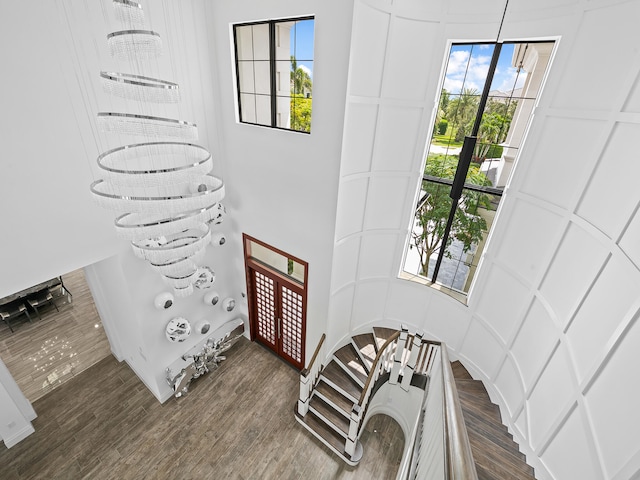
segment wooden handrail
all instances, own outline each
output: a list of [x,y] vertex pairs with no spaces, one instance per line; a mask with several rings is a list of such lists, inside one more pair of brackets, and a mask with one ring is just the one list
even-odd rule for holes
[[370,369],[369,373],[360,397],[358,402],[358,406],[362,407],[366,396],[367,391],[371,383],[378,364],[380,358],[384,352],[391,342],[395,341],[400,335],[400,331],[397,331],[389,337],[383,345],[378,351]]
[[445,448],[447,480],[477,480],[477,473],[470,445],[454,378],[446,347],[443,343],[441,350],[441,357],[444,393]]
[[302,370],[301,373],[302,376],[307,377],[312,367],[316,360],[317,356],[318,356],[323,343],[326,337],[327,336],[323,333],[315,350],[310,362],[307,367]]

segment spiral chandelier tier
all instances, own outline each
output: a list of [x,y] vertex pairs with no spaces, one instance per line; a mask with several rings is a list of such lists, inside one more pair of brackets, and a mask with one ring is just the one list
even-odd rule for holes
[[113,72],[106,72],[102,71],[100,74],[103,90],[107,93],[123,98],[135,100],[141,102],[164,103],[176,103],[180,101],[180,95],[179,86],[175,83],[155,78],[138,75]]
[[117,234],[126,239],[133,241],[140,239],[158,238],[168,233],[172,233],[198,227],[204,225],[218,224],[222,222],[224,214],[224,207],[220,204],[215,204],[206,208],[191,211],[168,217],[166,214],[128,213],[121,215],[115,219],[115,225]]
[[[100,112],[97,116],[97,124],[103,132],[147,137],[154,141],[124,145],[107,151],[98,156],[97,163],[102,176],[89,186],[94,199],[100,205],[117,213],[115,224],[117,233],[131,242],[134,254],[147,262],[174,289],[175,296],[182,297],[190,295],[198,278],[199,265],[212,238],[211,227],[223,221],[225,210],[220,203],[225,193],[223,180],[211,175],[213,164],[212,156],[205,148],[188,142],[197,139],[197,125],[188,121],[136,113]],[[107,41],[111,55],[116,58],[131,60],[140,68],[145,60],[160,57],[162,48],[160,35],[146,27],[142,8],[139,3],[128,0],[113,0],[117,18],[126,28],[107,35]],[[180,91],[176,83],[143,75],[101,71],[100,78],[104,92],[136,102],[140,106],[149,103],[170,104],[180,102]]]
[[182,120],[147,115],[127,113],[105,112],[100,112],[98,115],[98,125],[103,132],[110,132],[128,135],[135,135],[149,137],[167,137],[185,140],[196,140],[198,136],[196,124]]
[[100,155],[97,160],[105,180],[115,185],[139,187],[143,188],[157,186],[167,183],[168,178],[170,183],[187,182],[194,182],[211,171],[213,164],[211,154],[204,148],[194,144],[174,142],[153,142],[128,145],[110,150]]
[[160,35],[156,32],[149,30],[132,29],[113,32],[107,35],[107,39],[110,55],[121,60],[144,60],[158,58],[162,52],[162,41]]
[[156,237],[158,242],[152,243],[145,241],[139,242],[133,241],[132,244],[134,250],[134,254],[140,258],[147,260],[154,264],[165,264],[175,258],[192,257],[207,246],[211,239],[211,231],[207,228],[195,228],[182,231],[174,235]]

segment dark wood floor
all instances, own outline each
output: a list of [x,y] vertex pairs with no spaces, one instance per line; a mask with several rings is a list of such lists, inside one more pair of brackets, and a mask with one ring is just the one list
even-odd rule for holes
[[501,421],[501,416],[498,406],[492,403],[484,386],[481,381],[472,379],[468,372],[460,362],[453,362],[452,366],[469,438],[479,480],[535,480],[533,468],[526,464],[526,458],[519,450],[511,435]]
[[2,479],[191,479],[386,479],[395,477],[404,441],[399,425],[388,417],[380,415],[370,419],[362,438],[365,452],[362,464],[354,468],[348,466],[321,444],[295,421],[293,411],[298,391],[298,373],[255,343],[242,339],[228,352],[227,359],[218,371],[197,379],[187,396],[160,404],[124,363],[120,364],[112,357],[106,358],[34,403],[34,407],[39,416],[34,422],[36,432],[9,450],[0,445],[0,475]]
[[71,303],[66,297],[61,297],[56,301],[59,311],[49,305],[40,308],[41,319],[32,314],[32,324],[24,316],[13,324],[13,334],[4,323],[0,322],[0,356],[25,396],[32,403],[107,356],[111,355],[110,347],[90,291],[85,279],[83,270],[79,269],[62,276],[64,284],[73,295]]

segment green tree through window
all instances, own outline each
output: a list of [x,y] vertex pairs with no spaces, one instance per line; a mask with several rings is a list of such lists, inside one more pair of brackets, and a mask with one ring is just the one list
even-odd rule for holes
[[[541,80],[547,67],[553,42],[515,42],[506,44],[485,43],[452,45],[440,94],[419,197],[405,261],[404,270],[461,293],[468,291],[502,193],[540,87]],[[537,80],[530,81],[533,74]]]

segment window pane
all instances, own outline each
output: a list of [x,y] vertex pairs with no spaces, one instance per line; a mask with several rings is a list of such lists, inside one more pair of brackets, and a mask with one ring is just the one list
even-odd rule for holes
[[438,273],[437,283],[462,293],[467,293],[471,284],[472,279],[484,248],[487,236],[492,224],[500,197],[471,191],[467,189],[463,189],[462,197],[451,228],[450,237],[440,269]]
[[269,95],[256,95],[256,123],[262,125],[271,126],[271,100]]
[[465,93],[479,96],[483,90],[495,46],[491,44],[475,44],[471,45],[453,45],[450,51],[443,88],[449,93],[455,95],[460,95]]
[[235,26],[235,34],[237,57],[239,61],[246,60],[254,60],[253,47],[253,37],[252,26]]
[[254,94],[240,94],[240,101],[241,103],[240,108],[241,116],[240,120],[244,122],[252,123],[256,123],[256,106],[255,104],[256,100]]
[[290,100],[290,128],[297,131],[310,132],[311,124],[312,98],[300,95],[293,95]]
[[276,73],[276,94],[282,96],[289,96],[292,90],[292,76],[293,78],[292,69],[292,63],[289,59],[285,61],[275,61]]
[[296,21],[291,33],[292,35],[292,45],[294,45],[294,51],[291,53],[300,61],[311,61],[314,57],[313,53],[314,43],[314,20],[311,19]]
[[271,91],[271,84],[270,63],[267,61],[254,61],[255,83],[255,91],[259,94],[270,95]]
[[416,213],[405,269],[411,273],[431,278],[439,250],[441,246],[448,215],[451,208],[451,199],[449,195],[450,186],[438,184],[424,180],[420,194],[420,203]]
[[253,52],[253,60],[269,60],[270,56],[269,51],[269,25],[266,24],[251,25],[252,32]]
[[514,96],[520,96],[527,76],[527,72],[520,67],[522,66],[514,63],[514,52],[518,53],[527,49],[527,44],[504,43],[502,46],[496,69],[497,73],[493,79],[490,90],[492,95],[507,98]]
[[239,91],[242,93],[255,93],[255,84],[254,79],[255,75],[254,68],[254,62],[248,61],[239,61],[238,64],[239,86]]
[[281,96],[277,97],[276,101],[277,115],[277,126],[281,128],[291,128],[291,97],[287,95],[288,96]]
[[[295,26],[296,21],[289,21],[285,22],[280,22],[276,23],[276,61],[290,61],[292,55],[295,55],[292,40],[292,30]],[[295,37],[293,37],[294,41]]]

